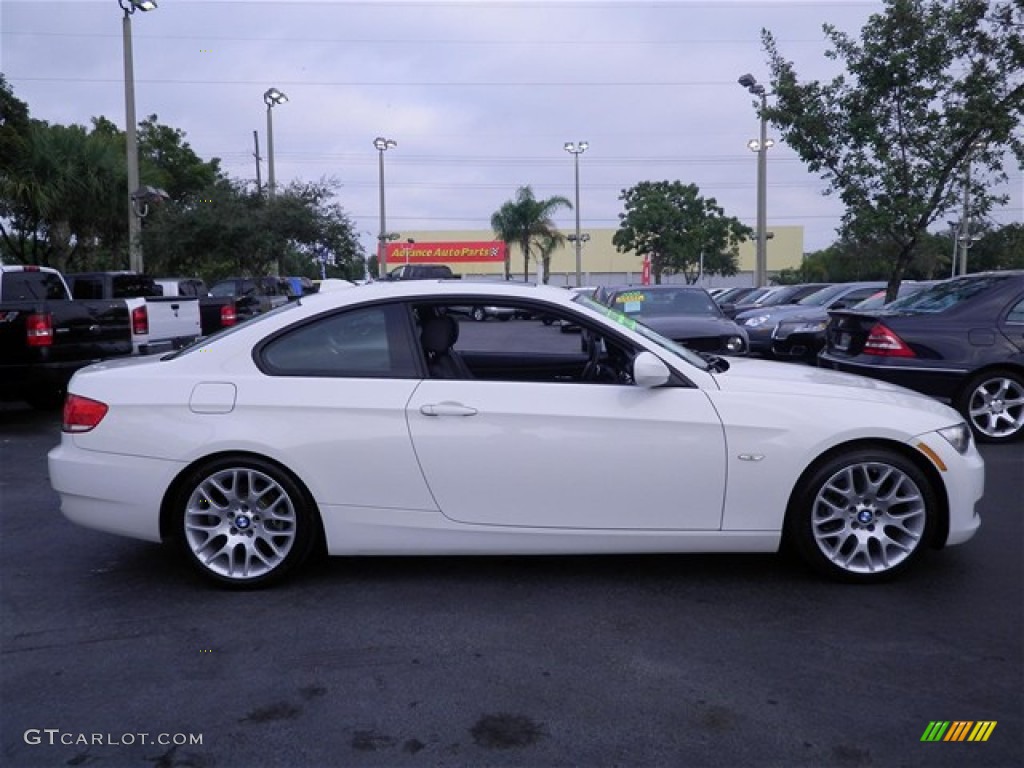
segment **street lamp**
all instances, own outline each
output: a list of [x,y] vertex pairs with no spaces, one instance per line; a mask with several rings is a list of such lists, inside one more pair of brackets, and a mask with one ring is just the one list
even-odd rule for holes
[[287,102],[288,98],[284,93],[273,87],[265,92],[263,98],[267,108],[267,145],[268,167],[268,198],[274,198],[276,189],[274,157],[273,132],[272,111],[273,107]]
[[573,155],[574,161],[575,191],[575,247],[576,287],[581,286],[581,254],[582,242],[581,238],[579,170],[579,157],[589,146],[588,142],[581,141],[577,143],[569,142],[564,143],[564,150]]
[[775,143],[767,138],[767,126],[765,112],[767,108],[767,94],[763,85],[757,83],[753,75],[748,73],[738,78],[738,83],[761,100],[760,116],[760,139],[748,141],[748,148],[757,153],[757,208],[755,278],[755,287],[763,287],[767,281],[766,167],[767,161],[767,150]]
[[373,140],[373,146],[379,151],[379,181],[380,203],[380,229],[378,239],[378,259],[379,277],[383,280],[386,276],[386,242],[389,238],[386,226],[384,171],[384,153],[389,149],[397,146],[397,141],[388,138],[378,137]]
[[140,219],[144,218],[148,215],[151,205],[158,205],[169,199],[168,193],[163,189],[145,185],[135,190],[130,196],[133,213]]
[[412,245],[416,242],[414,238],[407,238],[406,242],[406,246],[404,248],[405,264],[408,265],[410,260],[410,252]]
[[126,114],[126,158],[128,181],[129,204],[128,213],[129,235],[129,269],[141,273],[143,270],[143,258],[141,244],[141,219],[136,214],[132,196],[139,187],[139,165],[136,132],[136,124],[131,26],[131,15],[137,10],[145,12],[157,8],[156,0],[117,0],[124,13],[123,20],[123,52]]

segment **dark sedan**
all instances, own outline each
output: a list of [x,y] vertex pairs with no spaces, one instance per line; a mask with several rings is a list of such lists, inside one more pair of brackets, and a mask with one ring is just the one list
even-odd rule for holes
[[825,283],[807,283],[772,287],[764,294],[750,294],[734,304],[718,302],[725,314],[734,319],[741,313],[762,308],[789,305],[797,302],[805,297],[826,287],[831,284]]
[[660,334],[699,352],[730,355],[742,355],[747,353],[747,334],[733,321],[727,317],[706,290],[700,287],[683,285],[656,285],[613,288],[604,292],[604,303],[616,310],[643,323]]
[[[782,318],[776,325],[771,335],[771,355],[780,359],[798,359],[808,363],[815,364],[818,355],[825,345],[825,330],[827,326],[831,309],[820,306],[812,306],[797,314]],[[884,303],[885,288],[875,292],[870,288],[852,288],[830,304],[837,309],[846,308],[862,311],[865,302],[878,300],[878,293],[882,295],[878,305],[868,305],[872,309]],[[912,282],[904,281],[899,288],[898,297],[910,295],[923,288]]]
[[863,375],[901,385],[950,402],[963,414],[980,441],[1005,442],[1024,436],[1024,270],[975,274],[944,281],[875,312],[834,311],[827,330],[827,344],[818,361],[822,366]]
[[827,309],[847,307],[871,295],[876,291],[885,288],[885,282],[862,282],[858,283],[845,283],[830,285],[808,295],[793,304],[760,308],[737,314],[736,321],[748,334],[750,351],[768,356],[773,354],[774,333],[777,325],[783,320],[793,317],[817,314],[819,318],[827,318]]

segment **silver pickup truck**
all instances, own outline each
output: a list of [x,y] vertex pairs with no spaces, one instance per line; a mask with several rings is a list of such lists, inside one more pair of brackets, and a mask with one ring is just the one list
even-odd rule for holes
[[133,354],[154,354],[181,348],[202,336],[200,307],[197,297],[164,296],[163,291],[151,277],[128,271],[70,273],[65,277],[75,299],[121,299],[127,303],[131,320]]

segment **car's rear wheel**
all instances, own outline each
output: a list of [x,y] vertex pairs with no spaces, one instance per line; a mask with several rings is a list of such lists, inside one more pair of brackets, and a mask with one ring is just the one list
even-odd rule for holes
[[956,403],[956,407],[964,416],[979,441],[992,443],[1007,442],[1024,437],[1024,376],[1008,370],[995,370],[980,374],[968,382]]
[[482,321],[486,320],[486,314],[485,310],[481,307],[473,307],[471,314],[472,319],[476,321]]
[[307,558],[317,537],[318,528],[313,504],[308,495],[290,475],[272,463],[253,457],[225,457],[207,463],[195,469],[180,485],[174,503],[179,539],[188,558],[203,575],[222,584],[238,587],[262,586],[280,580]]
[[808,564],[820,572],[845,581],[872,582],[889,578],[909,567],[919,556],[927,541],[937,512],[937,500],[929,479],[917,465],[899,453],[883,448],[861,448],[833,457],[814,470],[795,494],[788,513],[786,535]]

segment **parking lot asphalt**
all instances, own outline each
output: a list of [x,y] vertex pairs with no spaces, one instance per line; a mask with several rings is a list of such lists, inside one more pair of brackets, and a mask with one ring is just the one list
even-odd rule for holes
[[[175,552],[79,528],[64,520],[47,479],[45,454],[59,439],[58,416],[0,404],[0,569],[3,623],[0,638],[0,765],[21,767],[71,765],[216,768],[285,766],[1016,766],[1024,764],[1022,612],[1024,605],[1021,445],[981,448],[988,467],[982,529],[972,542],[927,556],[917,569],[892,584],[857,588],[823,581],[781,557],[766,555],[608,557],[331,559],[278,588],[254,592],[224,592],[197,579]],[[986,742],[923,742],[932,721],[995,721]]]

